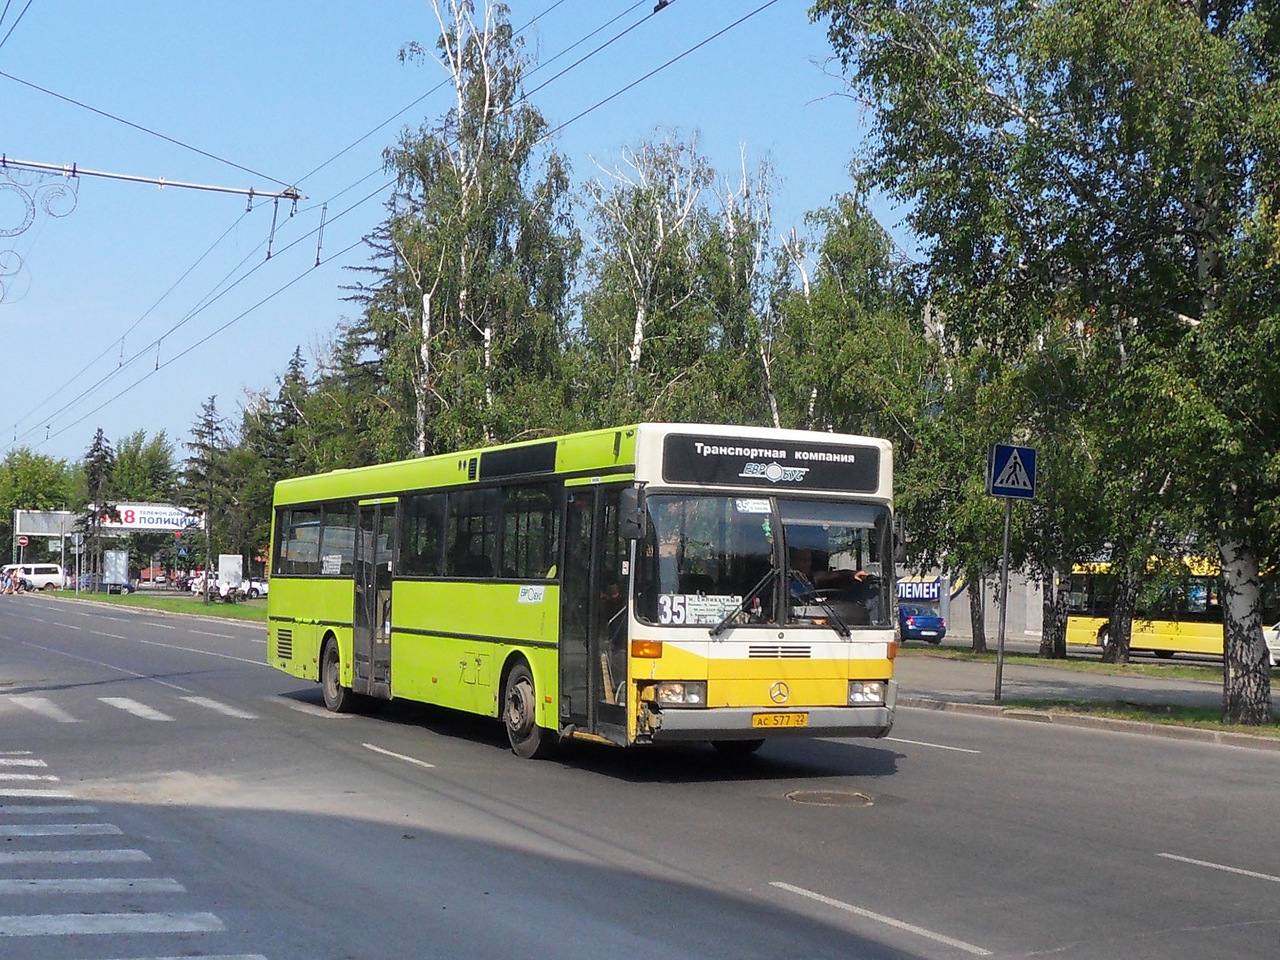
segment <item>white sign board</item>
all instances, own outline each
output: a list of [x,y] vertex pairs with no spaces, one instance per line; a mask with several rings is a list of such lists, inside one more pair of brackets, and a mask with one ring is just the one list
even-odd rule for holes
[[104,575],[103,582],[108,585],[124,585],[129,583],[129,551],[105,551],[103,555],[103,567]]
[[114,519],[104,514],[101,518],[101,525],[106,530],[145,530],[161,532],[176,532],[194,528],[198,529],[203,528],[203,517],[179,507],[165,504],[123,503],[114,505],[118,519]]
[[226,584],[233,588],[239,588],[243,580],[243,558],[239,555],[229,555],[223,554],[218,556],[217,580],[218,584]]

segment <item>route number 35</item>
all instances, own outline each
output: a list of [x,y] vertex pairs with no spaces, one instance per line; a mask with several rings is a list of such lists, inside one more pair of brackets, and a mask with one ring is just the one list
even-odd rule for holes
[[688,614],[685,595],[660,595],[658,616],[660,624],[667,625],[672,624],[681,625],[686,623]]

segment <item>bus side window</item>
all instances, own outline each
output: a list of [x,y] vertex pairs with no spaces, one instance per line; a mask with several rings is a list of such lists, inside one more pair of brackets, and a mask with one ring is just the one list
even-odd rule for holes
[[415,576],[439,576],[443,573],[444,559],[444,518],[445,494],[421,494],[406,497],[403,502],[404,513],[398,572],[402,575]]

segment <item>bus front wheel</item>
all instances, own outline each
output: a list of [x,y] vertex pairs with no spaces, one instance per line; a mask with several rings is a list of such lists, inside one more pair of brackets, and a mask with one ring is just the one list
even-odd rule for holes
[[325,642],[321,660],[321,683],[325,707],[333,713],[347,712],[351,706],[353,695],[350,689],[342,686],[340,680],[341,664],[336,640],[331,638]]
[[550,734],[538,726],[536,720],[536,693],[531,672],[525,663],[517,663],[511,668],[505,684],[503,717],[512,750],[518,756],[525,759],[537,759],[547,756],[554,746]]

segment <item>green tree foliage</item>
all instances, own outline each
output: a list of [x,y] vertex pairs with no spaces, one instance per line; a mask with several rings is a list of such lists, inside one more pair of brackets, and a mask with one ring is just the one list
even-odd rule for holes
[[710,410],[702,394],[704,363],[715,347],[715,317],[701,290],[700,257],[710,241],[712,219],[706,195],[716,175],[696,146],[673,135],[624,152],[621,164],[585,185],[591,231],[586,266],[588,285],[582,300],[582,323],[578,332],[575,371],[586,424],[597,425],[640,419],[705,420]]
[[960,340],[1015,356],[1036,345],[1063,314],[1082,321],[1081,336],[1108,340],[1115,346],[1113,376],[1138,368],[1137,378],[1161,386],[1142,408],[1187,440],[1169,450],[1142,445],[1151,459],[1169,455],[1175,468],[1166,494],[1200,505],[1199,527],[1218,547],[1224,569],[1225,632],[1224,719],[1252,723],[1269,722],[1269,687],[1257,572],[1274,534],[1259,506],[1274,500],[1275,480],[1266,473],[1280,434],[1266,362],[1274,353],[1275,300],[1256,296],[1274,274],[1274,249],[1263,240],[1275,206],[1280,140],[1276,83],[1280,37],[1272,3],[1191,4],[1160,0],[1096,0],[1033,5],[947,0],[908,4],[885,0],[819,0],[812,12],[829,22],[829,37],[858,94],[875,104],[873,162],[879,185],[912,202],[911,223],[928,242],[929,296],[946,311]]
[[[396,427],[408,427],[400,437],[401,449],[422,454],[517,437],[531,425],[556,425],[562,416],[560,363],[577,242],[570,216],[568,171],[560,156],[540,145],[547,126],[538,110],[521,96],[527,60],[502,4],[488,5],[486,21],[477,24],[471,0],[450,0],[446,12],[435,6],[442,33],[433,54],[414,44],[403,52],[404,59],[443,64],[454,81],[455,105],[437,124],[406,133],[385,158],[399,178],[387,219],[369,239],[374,255],[373,280],[356,294],[365,315],[346,330],[338,359],[339,387],[355,385],[366,364],[384,388],[378,394]],[[373,426],[384,425],[380,410],[372,410]]]
[[[230,543],[229,532],[233,522],[228,519],[234,494],[231,484],[232,477],[228,465],[228,445],[225,424],[217,410],[216,397],[210,396],[203,404],[191,431],[191,439],[187,442],[188,456],[183,470],[180,497],[183,505],[204,517],[204,570],[214,570],[215,555],[226,550]],[[206,577],[205,602],[209,599]]]
[[86,508],[80,524],[86,535],[86,545],[90,572],[103,572],[103,547],[102,518],[116,516],[114,501],[113,480],[115,465],[115,454],[102,429],[98,427],[93,441],[84,458],[83,465],[88,495]]
[[[16,555],[13,540],[14,510],[62,510],[78,504],[76,500],[77,486],[75,472],[65,461],[38,454],[25,447],[19,447],[8,451],[0,465],[0,550],[5,556]],[[33,550],[29,546],[27,556],[33,556]]]
[[[177,488],[177,471],[174,448],[163,431],[148,440],[145,431],[139,430],[117,441],[113,482],[116,499],[121,502],[172,503]],[[172,567],[174,537],[167,532],[133,532],[120,540],[119,548],[129,550],[131,574],[135,575],[155,560]]]

